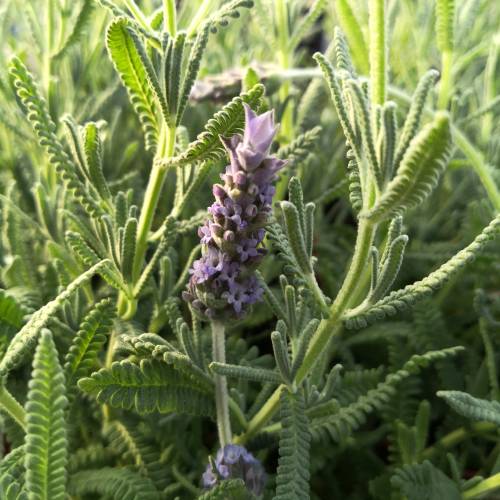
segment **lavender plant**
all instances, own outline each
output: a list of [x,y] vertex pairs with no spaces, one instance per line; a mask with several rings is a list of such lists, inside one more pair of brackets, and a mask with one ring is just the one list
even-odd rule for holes
[[108,499],[398,499],[419,500],[492,498],[500,487],[498,426],[500,415],[497,357],[500,197],[498,183],[498,44],[495,21],[500,9],[486,0],[424,2],[291,0],[173,1],[97,0],[26,2],[7,0],[0,8],[0,37],[5,63],[0,60],[0,221],[0,498],[9,500]]

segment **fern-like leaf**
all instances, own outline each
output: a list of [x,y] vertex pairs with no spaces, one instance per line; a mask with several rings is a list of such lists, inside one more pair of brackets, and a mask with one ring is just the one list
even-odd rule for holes
[[379,410],[387,405],[396,392],[398,384],[413,374],[417,373],[423,368],[430,364],[457,354],[462,351],[462,346],[428,352],[422,355],[414,355],[404,364],[400,370],[390,374],[374,388],[359,397],[352,403],[329,415],[325,415],[311,420],[310,431],[317,440],[326,434],[331,436],[336,441],[342,441],[365,422],[368,414],[375,410]]
[[283,389],[281,396],[281,411],[282,429],[280,438],[279,455],[280,455],[276,481],[277,485],[276,494],[273,500],[309,500],[309,448],[310,438],[308,426],[308,420],[305,413],[305,405],[303,395],[290,393],[288,389]]
[[50,331],[46,330],[42,334],[34,357],[32,378],[30,382],[26,409],[27,431],[25,442],[26,489],[30,498],[41,500],[64,500],[66,496],[66,475],[67,449],[65,411],[67,404],[65,389],[64,373],[59,363],[57,352]]
[[115,312],[114,303],[109,299],[103,299],[87,314],[83,320],[79,330],[75,336],[65,358],[65,369],[68,392],[73,387],[80,378],[87,376],[89,372],[93,367],[97,359],[98,353],[106,341],[106,337],[112,325]]
[[412,97],[410,108],[406,117],[398,144],[394,162],[394,169],[397,170],[402,159],[411,141],[417,133],[420,123],[425,103],[430,90],[435,83],[440,73],[435,70],[430,70],[421,78]]
[[24,107],[25,114],[32,125],[41,146],[45,148],[51,163],[55,166],[58,173],[63,179],[68,189],[76,200],[81,204],[90,216],[96,217],[103,213],[97,201],[89,195],[88,191],[76,175],[77,167],[66,152],[56,135],[56,127],[49,114],[46,102],[42,97],[32,76],[20,59],[14,57],[10,64],[11,82]]
[[95,5],[94,0],[83,0],[82,6],[76,18],[75,22],[71,31],[56,54],[52,57],[55,59],[60,59],[68,53],[69,49],[76,45],[81,40],[90,21]]
[[402,160],[396,176],[388,185],[386,189],[374,207],[363,213],[361,215],[375,221],[379,221],[398,214],[407,209],[415,207],[427,197],[437,184],[439,177],[445,168],[451,153],[451,134],[447,114],[439,113],[432,123],[428,125],[413,139]]
[[260,105],[261,99],[264,92],[264,88],[262,84],[258,84],[247,92],[240,95],[234,98],[210,119],[205,126],[205,130],[199,134],[196,140],[190,144],[182,154],[168,161],[168,166],[171,163],[178,166],[188,163],[210,159],[214,160],[218,159],[223,155],[224,151],[222,144],[220,140],[220,136],[230,136],[241,131],[244,124],[244,114],[243,103],[247,103],[251,107],[257,110]]
[[109,264],[109,261],[103,259],[77,278],[63,291],[54,299],[33,314],[30,319],[18,333],[14,337],[0,363],[0,375],[3,376],[7,375],[9,371],[19,366],[23,359],[25,354],[31,350],[36,343],[39,333],[47,324],[51,318],[62,306],[65,300],[69,298],[72,294],[91,279],[96,274],[102,272],[105,267]]
[[132,29],[127,19],[122,17],[113,20],[107,29],[106,42],[109,54],[120,77],[123,84],[126,88],[133,106],[138,116],[142,126],[147,150],[154,150],[158,140],[159,128],[155,112],[155,105],[152,88],[148,79],[148,75],[130,30]]
[[289,50],[292,51],[297,47],[304,37],[312,27],[325,8],[327,4],[326,0],[315,0],[307,13],[302,19],[298,25],[294,30],[291,38],[289,44]]
[[24,446],[19,446],[11,451],[8,455],[3,458],[0,463],[0,498],[3,500],[28,500],[28,495],[24,487],[24,469],[23,465],[25,454],[25,450]]
[[460,500],[462,497],[459,487],[442,472],[428,461],[425,461],[421,464],[407,465],[397,470],[391,479],[391,483],[395,486],[400,489],[401,493],[409,500]]
[[176,124],[180,125],[191,91],[196,79],[200,68],[201,62],[208,40],[211,23],[206,21],[199,31],[196,39],[190,53],[184,78],[180,91],[178,101],[179,104],[176,115]]
[[400,290],[394,291],[387,296],[371,306],[351,310],[347,312],[344,318],[344,324],[349,329],[363,328],[370,324],[408,308],[418,301],[428,296],[438,289],[455,274],[479,254],[488,242],[496,238],[500,230],[500,215],[498,215],[475,239],[470,245],[463,249],[436,270],[424,278]]
[[0,289],[0,332],[2,333],[15,329],[19,329],[23,324],[24,317],[28,314],[28,310],[11,295],[10,295],[8,291]]
[[479,421],[488,421],[500,425],[500,403],[496,401],[492,401],[476,398],[464,392],[458,391],[438,391],[437,395],[445,400],[451,408],[461,415],[472,420]]
[[204,388],[199,386],[196,380],[177,370],[171,365],[155,359],[148,360],[144,359],[138,365],[128,361],[116,362],[109,368],[104,368],[94,373],[88,378],[81,379],[78,385],[84,391],[96,397],[98,402],[105,403],[117,408],[133,409],[140,414],[145,414],[154,412],[167,413],[174,412],[210,416],[214,414],[212,394]]
[[160,495],[154,484],[150,479],[143,477],[133,470],[128,468],[115,468],[105,467],[98,470],[87,470],[75,473],[71,477],[68,488],[70,495],[79,497],[84,496],[94,498],[96,494],[99,497],[111,498],[115,500],[160,500]]

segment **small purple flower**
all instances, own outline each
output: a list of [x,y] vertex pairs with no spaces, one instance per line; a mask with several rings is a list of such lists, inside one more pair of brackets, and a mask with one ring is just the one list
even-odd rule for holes
[[262,494],[265,486],[266,476],[264,469],[259,461],[249,452],[244,447],[236,445],[230,444],[218,450],[214,464],[214,470],[209,462],[202,476],[202,481],[204,489],[210,489],[220,482],[226,479],[242,479],[250,492],[257,496]]
[[246,313],[251,305],[261,300],[262,290],[253,272],[266,252],[261,245],[265,235],[265,224],[270,213],[272,200],[275,190],[273,183],[276,179],[278,171],[285,165],[284,161],[269,155],[270,148],[277,129],[272,111],[257,115],[245,104],[245,127],[243,135],[236,135],[228,139],[220,138],[229,155],[230,163],[220,177],[225,184],[215,184],[212,189],[215,201],[208,209],[209,218],[198,231],[202,246],[202,257],[193,263],[190,280],[183,296],[202,316],[213,319],[241,318]]

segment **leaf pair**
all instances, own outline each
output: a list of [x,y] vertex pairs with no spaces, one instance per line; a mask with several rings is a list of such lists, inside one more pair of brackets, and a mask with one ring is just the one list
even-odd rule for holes
[[[108,28],[106,41],[109,54],[122,81],[128,92],[131,101],[142,125],[146,143],[146,149],[154,151],[158,144],[163,122],[172,128],[180,124],[190,92],[198,73],[202,56],[208,40],[210,24],[206,22],[199,32],[190,53],[187,61],[184,65],[184,51],[187,35],[180,31],[173,40],[166,32],[162,41],[161,69],[156,70],[141,37],[127,17],[118,17],[112,21]],[[182,70],[185,65],[186,69],[182,79]]]
[[386,244],[381,258],[379,260],[379,254],[376,247],[372,247],[372,269],[370,290],[366,300],[369,303],[374,303],[381,299],[387,293],[397,276],[402,262],[405,248],[408,241],[408,236],[401,234],[402,224],[402,217],[396,217],[391,223],[388,231]]

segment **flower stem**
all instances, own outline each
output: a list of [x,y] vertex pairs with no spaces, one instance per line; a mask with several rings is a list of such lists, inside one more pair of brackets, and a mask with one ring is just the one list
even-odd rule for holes
[[[231,443],[232,439],[231,425],[229,415],[229,403],[227,383],[226,377],[216,374],[214,375],[215,387],[217,424],[220,444],[221,448]],[[212,321],[211,325],[212,331],[212,357],[214,362],[226,363],[225,352],[225,326],[220,322],[216,321]]]
[[26,421],[25,410],[20,404],[10,393],[5,386],[0,386],[0,407],[4,409],[19,425],[26,432]]

